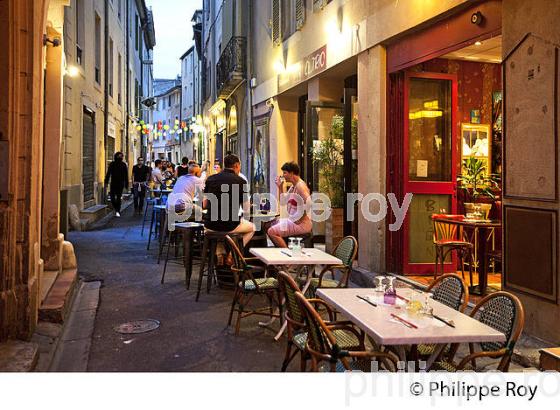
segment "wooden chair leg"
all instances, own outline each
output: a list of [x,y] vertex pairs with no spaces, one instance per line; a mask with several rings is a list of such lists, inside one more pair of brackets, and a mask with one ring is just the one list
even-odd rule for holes
[[302,351],[300,357],[300,371],[302,372],[306,372],[307,362],[306,353]]
[[236,289],[234,292],[233,300],[231,306],[228,322],[228,326],[231,326],[233,315],[235,308],[236,303],[237,305],[238,293],[239,295],[239,291],[236,287]]
[[474,262],[473,253],[471,249],[470,248],[468,252],[469,264],[469,272],[470,286],[473,286],[473,270]]
[[459,256],[459,260],[461,269],[462,279],[465,280],[464,265],[464,252],[465,251],[461,250],[458,252]]
[[244,294],[241,292],[238,299],[238,314],[236,322],[235,331],[235,333],[236,337],[239,333],[241,320],[244,312],[244,302],[245,302],[244,298]]
[[296,347],[296,349],[292,354],[293,341],[289,339],[287,343],[287,346],[284,360],[282,366],[281,371],[284,372],[286,371],[289,364],[294,358],[298,353],[298,349]]
[[434,274],[434,280],[438,279],[437,278],[438,269],[439,261],[439,247],[437,246],[435,246],[435,255]]

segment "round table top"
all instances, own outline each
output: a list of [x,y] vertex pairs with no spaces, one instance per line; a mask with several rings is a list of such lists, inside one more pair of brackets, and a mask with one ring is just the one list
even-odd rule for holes
[[451,224],[471,227],[494,228],[498,228],[502,226],[501,220],[484,220],[464,219],[448,218],[442,217],[435,219],[439,222]]

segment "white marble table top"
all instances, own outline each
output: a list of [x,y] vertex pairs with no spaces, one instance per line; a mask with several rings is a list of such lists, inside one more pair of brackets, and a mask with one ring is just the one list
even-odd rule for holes
[[341,260],[327,253],[315,248],[302,248],[303,255],[299,256],[287,256],[293,252],[286,248],[274,248],[251,248],[250,253],[254,255],[267,265],[335,265],[342,264]]
[[[384,305],[383,300],[383,294],[370,288],[358,288],[328,289],[317,289],[316,295],[341,312],[345,317],[367,333],[378,345],[412,345],[424,343],[436,343],[434,344],[473,342],[501,342],[506,340],[504,334],[466,315],[429,298],[429,304],[433,307],[435,315],[454,322],[455,328],[449,326],[438,320],[422,315],[409,315],[406,309],[406,303],[397,298],[398,304],[394,306]],[[391,312],[414,324],[419,328],[409,328],[391,317]],[[397,288],[397,294],[410,299],[412,292],[418,292],[411,289]],[[358,295],[367,297],[378,305],[376,307],[371,305],[357,297]]]

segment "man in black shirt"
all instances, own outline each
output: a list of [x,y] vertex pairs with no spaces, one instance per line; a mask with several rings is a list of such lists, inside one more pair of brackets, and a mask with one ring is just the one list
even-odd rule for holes
[[134,208],[136,214],[141,214],[142,212],[145,197],[149,179],[151,175],[151,170],[148,166],[144,165],[144,161],[142,157],[138,157],[137,164],[133,167],[132,174],[133,186]]
[[106,188],[110,183],[110,189],[109,193],[112,205],[115,211],[115,216],[120,218],[121,200],[123,189],[128,189],[128,168],[124,160],[124,155],[121,151],[114,154],[114,160],[109,165],[104,182]]
[[215,231],[235,233],[239,233],[243,234],[243,244],[246,245],[254,235],[255,227],[252,223],[240,217],[241,206],[246,213],[249,209],[249,197],[248,192],[245,192],[246,181],[242,179],[239,175],[241,167],[239,158],[235,155],[227,155],[224,159],[224,168],[222,172],[213,175],[207,178],[205,183],[203,207],[207,209],[207,213],[204,217],[204,224],[207,229]]

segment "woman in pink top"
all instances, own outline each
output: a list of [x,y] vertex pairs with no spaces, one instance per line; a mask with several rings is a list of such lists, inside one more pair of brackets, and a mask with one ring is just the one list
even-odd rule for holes
[[[283,172],[283,179],[293,185],[288,189],[287,207],[288,217],[276,219],[272,225],[268,228],[267,233],[273,243],[278,247],[286,248],[287,244],[283,238],[306,234],[312,232],[312,222],[305,210],[305,204],[310,196],[310,191],[306,184],[299,176],[300,170],[298,165],[293,162],[288,162],[283,165],[281,169]],[[284,182],[281,177],[277,177],[275,182],[278,187],[279,199],[285,191]]]

